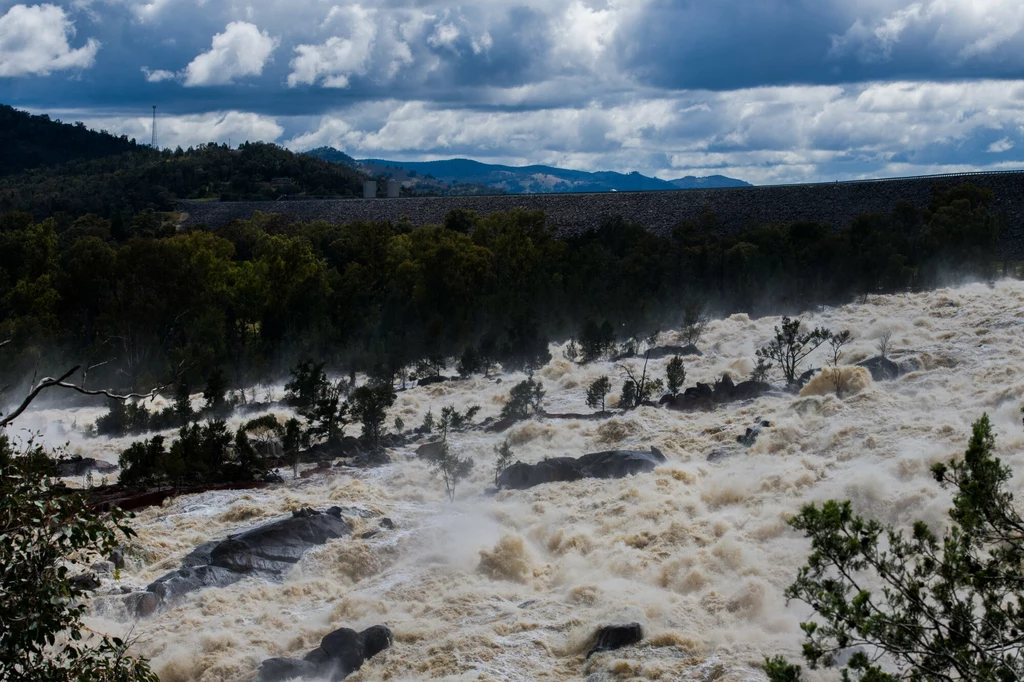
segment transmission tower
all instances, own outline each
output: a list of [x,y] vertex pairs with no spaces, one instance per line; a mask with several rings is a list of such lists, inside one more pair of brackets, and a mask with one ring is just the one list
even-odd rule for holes
[[152,134],[151,147],[156,150],[157,146],[157,136],[156,117],[157,105],[152,106],[153,111],[152,124]]

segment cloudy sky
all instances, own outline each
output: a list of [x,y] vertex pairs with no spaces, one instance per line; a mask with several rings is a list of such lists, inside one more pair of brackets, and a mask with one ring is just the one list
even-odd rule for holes
[[1024,1],[1015,0],[485,0],[459,5],[427,0],[332,2],[328,0],[54,0],[41,4],[0,0],[0,102],[148,140],[151,105],[158,104],[160,146],[265,139],[299,150],[328,144],[359,157],[422,159],[461,157],[510,164],[542,163],[589,170],[638,171],[663,178],[720,173],[762,183],[1024,167]]

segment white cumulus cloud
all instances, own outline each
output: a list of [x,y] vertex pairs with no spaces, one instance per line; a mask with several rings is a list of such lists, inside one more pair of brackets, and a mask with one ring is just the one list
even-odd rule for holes
[[166,70],[152,70],[145,66],[144,65],[141,69],[148,83],[157,83],[169,80],[175,79],[177,75],[174,72]]
[[236,21],[228,24],[223,32],[213,36],[211,50],[197,56],[185,69],[185,87],[221,85],[230,84],[237,78],[261,75],[265,65],[278,45],[278,39],[273,37],[266,31],[261,31],[256,25],[246,22]]
[[[210,142],[225,143],[229,141],[234,145],[248,141],[259,141],[274,142],[284,133],[283,129],[273,117],[247,112],[227,111],[188,115],[160,115],[157,123],[160,146],[165,148],[188,147]],[[91,128],[107,130],[120,134],[125,134],[138,140],[149,141],[151,133],[151,117],[143,115],[135,117],[87,117],[82,120]]]
[[90,38],[84,46],[72,49],[68,39],[74,36],[75,28],[62,8],[49,4],[28,6],[23,4],[18,4],[11,7],[0,19],[0,77],[45,76],[55,71],[91,67],[101,43]]
[[1006,137],[992,143],[989,147],[987,151],[991,153],[1002,153],[1011,150],[1015,146],[1014,142],[1007,137]]
[[301,44],[295,47],[295,55],[290,64],[292,70],[287,79],[289,87],[314,84],[320,81],[324,87],[347,88],[352,75],[364,75],[369,67],[371,54],[377,37],[377,26],[374,20],[374,11],[365,9],[358,4],[344,9],[337,7],[333,8],[324,23],[324,27],[336,22],[344,25],[348,31],[348,37],[333,36],[320,44]]

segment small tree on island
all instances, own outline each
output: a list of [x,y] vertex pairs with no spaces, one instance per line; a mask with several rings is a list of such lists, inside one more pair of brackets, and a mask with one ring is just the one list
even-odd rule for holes
[[495,487],[499,486],[498,480],[503,472],[512,464],[514,456],[509,439],[505,438],[502,443],[494,447],[494,451],[497,457],[495,464]]
[[606,396],[611,390],[611,384],[610,379],[606,376],[602,376],[591,383],[587,390],[586,405],[594,410],[600,407],[600,413],[606,412]]
[[[1020,680],[1024,675],[1024,661],[1020,655],[1024,639],[1024,603],[1019,595],[1024,581],[1024,522],[1006,485],[1012,472],[993,456],[994,440],[987,414],[976,422],[964,459],[933,465],[933,475],[941,486],[953,488],[952,526],[940,539],[924,522],[918,521],[909,535],[853,514],[850,502],[827,501],[823,506],[807,505],[789,524],[811,539],[812,554],[785,596],[810,604],[819,619],[801,624],[806,636],[802,653],[812,669],[831,660],[839,651],[856,646],[842,677],[867,682],[895,682],[899,680]],[[770,682],[796,682],[802,679],[800,667],[776,656],[763,664]]]
[[675,397],[683,388],[685,384],[686,376],[685,366],[681,357],[675,354],[670,360],[666,368],[667,378],[667,385],[669,393]]
[[467,457],[460,457],[452,451],[447,441],[442,440],[436,455],[432,459],[432,472],[436,475],[440,475],[444,483],[447,496],[450,502],[454,502],[457,484],[462,480],[468,477],[474,467],[474,461]]
[[501,410],[501,419],[526,419],[533,414],[540,411],[545,393],[539,380],[531,377],[511,388],[508,401]]
[[775,327],[775,337],[765,346],[755,352],[758,358],[763,359],[766,363],[777,362],[789,384],[795,383],[799,366],[806,357],[831,337],[831,332],[823,328],[816,328],[810,332],[800,333],[801,320],[783,316],[780,327]]
[[375,450],[380,447],[380,440],[383,433],[388,410],[392,407],[396,399],[396,394],[390,384],[382,384],[376,387],[362,386],[356,389],[350,396],[348,412],[354,418],[360,421],[362,425],[362,436],[369,446]]

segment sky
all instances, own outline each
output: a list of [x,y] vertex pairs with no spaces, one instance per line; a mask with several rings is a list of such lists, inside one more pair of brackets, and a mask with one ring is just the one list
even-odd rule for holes
[[334,2],[323,0],[59,0],[38,4],[0,0],[0,103],[149,141],[152,106],[157,104],[159,145],[169,147],[263,139],[298,151],[329,144],[354,156],[408,160],[462,157],[515,165],[539,163],[585,170],[635,171],[663,178],[723,174],[760,184],[1024,168],[1024,2],[1017,0],[484,0],[461,5],[425,0]]

